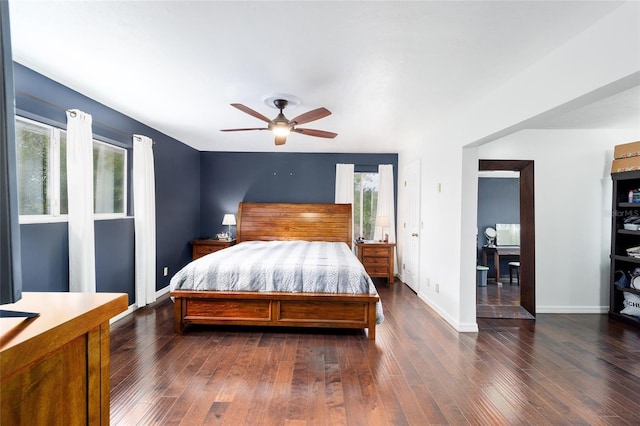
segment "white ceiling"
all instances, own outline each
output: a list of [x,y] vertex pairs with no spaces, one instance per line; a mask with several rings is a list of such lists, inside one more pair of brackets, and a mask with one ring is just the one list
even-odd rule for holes
[[640,129],[640,85],[621,92],[617,94],[587,105],[561,114],[545,117],[543,121],[536,125],[535,128],[556,129],[573,129],[577,128],[588,129],[614,128],[623,129]]
[[[199,150],[311,152],[398,152],[400,143],[422,143],[431,126],[492,91],[497,85],[521,71],[619,6],[616,1],[445,1],[311,1],[283,2],[261,1],[54,1],[10,0],[10,12],[14,60]],[[333,112],[331,116],[302,126],[339,133],[335,140],[292,134],[285,146],[275,147],[268,132],[219,132],[222,128],[261,127],[264,123],[232,107],[229,103],[241,103],[271,118],[278,113],[261,102],[263,96],[277,92],[296,95],[303,104],[284,113],[290,118],[322,105]],[[640,114],[638,90],[620,95],[625,106],[620,111],[618,99],[605,100],[589,109],[538,123],[538,127],[592,126],[594,115],[602,125],[634,126],[628,117]]]

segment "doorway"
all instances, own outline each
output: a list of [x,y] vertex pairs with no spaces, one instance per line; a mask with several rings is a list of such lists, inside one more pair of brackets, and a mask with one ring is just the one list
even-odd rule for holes
[[[519,191],[520,243],[520,257],[519,280],[518,284],[519,292],[519,306],[530,315],[530,319],[535,319],[536,306],[535,301],[535,237],[534,182],[534,162],[529,160],[479,160],[479,171],[512,171],[519,172]],[[508,315],[508,309],[503,314]],[[508,316],[502,316],[502,318],[508,318]],[[516,296],[511,299],[517,300]]]

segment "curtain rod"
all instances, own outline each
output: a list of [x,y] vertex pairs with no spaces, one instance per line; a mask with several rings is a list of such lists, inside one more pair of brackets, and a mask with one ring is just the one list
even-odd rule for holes
[[[45,100],[33,95],[20,90],[16,90],[16,94],[17,93],[47,105],[63,111],[70,111],[72,116],[75,117],[75,112],[67,109],[63,107]],[[96,120],[92,120],[93,122],[123,135],[128,136],[132,136],[131,134]],[[154,146],[156,141],[153,141]]]

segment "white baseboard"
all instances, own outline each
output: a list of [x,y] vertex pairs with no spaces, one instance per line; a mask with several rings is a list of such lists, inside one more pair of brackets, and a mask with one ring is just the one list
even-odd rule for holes
[[[137,305],[135,304],[129,305],[128,309],[110,319],[110,325],[126,317],[138,309]],[[163,297],[168,294],[170,290],[170,286],[165,286],[167,287],[161,289],[156,292],[156,302],[160,300],[165,298]]]
[[112,324],[126,317],[132,313],[137,309],[137,306],[135,304],[128,306],[128,309],[115,316],[110,319],[110,324]]
[[436,304],[425,295],[422,293],[418,293],[418,297],[424,302],[432,309],[444,320],[458,332],[479,332],[478,328],[477,323],[460,323],[453,318],[446,312],[444,311]]
[[161,297],[162,296],[170,292],[170,286],[167,286],[161,289],[156,292],[156,300],[160,299]]
[[536,305],[536,313],[544,313],[567,314],[604,314],[608,313],[609,307],[607,306],[544,306]]

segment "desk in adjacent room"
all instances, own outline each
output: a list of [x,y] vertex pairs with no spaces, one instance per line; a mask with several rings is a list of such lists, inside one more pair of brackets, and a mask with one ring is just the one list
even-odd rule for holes
[[497,284],[500,280],[500,256],[515,256],[520,257],[520,246],[482,246],[483,265],[488,267],[487,256],[488,254],[493,256],[495,272],[495,279]]

